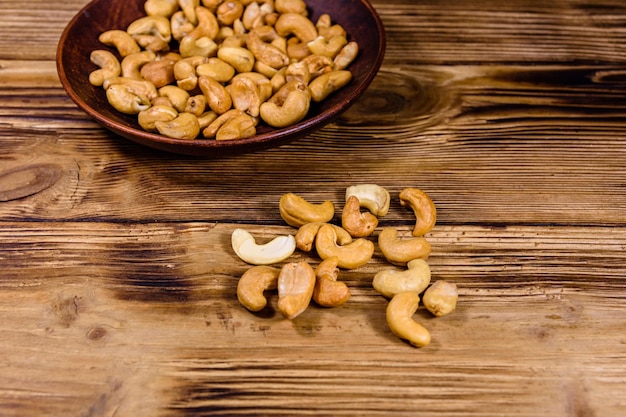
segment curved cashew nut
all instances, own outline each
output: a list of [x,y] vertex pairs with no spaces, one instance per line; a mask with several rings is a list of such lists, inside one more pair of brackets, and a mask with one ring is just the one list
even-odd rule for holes
[[338,267],[346,269],[355,269],[366,264],[372,257],[374,253],[375,247],[373,243],[367,239],[361,238],[354,240],[350,243],[345,245],[337,245],[337,234],[334,227],[329,224],[323,224],[320,228],[317,234],[315,242],[315,246],[318,254],[322,260],[336,256],[338,259]]
[[216,15],[219,23],[224,26],[229,26],[233,25],[235,21],[240,19],[242,17],[244,10],[244,5],[238,0],[226,0],[219,4],[216,10]]
[[170,42],[171,38],[171,32],[170,19],[163,16],[144,16],[130,23],[126,30],[131,36],[142,35],[150,35],[155,36],[166,42]]
[[188,100],[184,112],[187,112],[193,114],[197,117],[204,113],[207,103],[206,97],[200,93],[199,95],[191,96]]
[[137,114],[140,112],[149,108],[151,104],[149,99],[144,96],[138,95],[132,92],[129,86],[124,84],[113,84],[106,89],[106,96],[109,103],[117,110],[126,114]]
[[149,108],[138,113],[138,122],[141,127],[147,131],[152,132],[156,132],[158,131],[155,124],[158,121],[166,122],[171,121],[178,117],[178,113],[175,108],[167,105],[153,105]]
[[141,79],[141,73],[140,71],[143,65],[155,61],[156,57],[155,53],[151,51],[143,51],[131,54],[124,57],[121,62],[121,72],[123,77]]
[[412,233],[415,236],[422,236],[431,231],[436,222],[436,208],[434,203],[428,195],[422,190],[415,188],[406,188],[401,191],[399,196],[400,200],[400,204],[404,207],[410,207],[414,212],[416,219],[416,223]]
[[126,86],[130,92],[138,96],[143,97],[149,101],[150,101],[159,96],[156,87],[151,82],[144,80],[125,77],[112,77],[104,80],[102,87],[107,91],[111,86],[120,84]]
[[200,4],[200,0],[178,0],[181,9],[185,17],[194,25],[198,25],[198,19],[196,14],[196,10]]
[[431,272],[429,264],[424,259],[414,259],[407,264],[408,269],[400,271],[400,270],[389,269],[379,271],[374,277],[372,284],[374,288],[378,292],[384,296],[390,298],[401,292],[410,291],[419,294],[427,288],[431,280]]
[[188,35],[182,38],[179,44],[179,48],[180,54],[184,57],[204,56],[207,57],[214,55],[218,49],[218,46],[213,40],[206,36],[201,37],[196,39]]
[[251,51],[241,46],[221,46],[217,53],[218,58],[219,58],[233,66],[237,72],[241,73],[252,71],[254,66],[255,58]]
[[210,77],[200,76],[198,80],[198,84],[202,92],[207,99],[207,103],[211,110],[218,114],[222,114],[225,113],[231,109],[233,103],[231,95],[222,84]]
[[366,208],[374,215],[378,217],[384,217],[388,212],[391,198],[389,192],[382,186],[375,184],[360,184],[347,187],[345,195],[346,202],[350,196],[357,196],[360,206]]
[[294,80],[287,83],[275,94],[268,100],[261,104],[260,109],[260,115],[263,120],[272,127],[281,128],[291,125],[301,120],[307,115],[310,108],[311,98],[309,90],[305,84],[296,80]]
[[342,305],[347,302],[351,295],[349,288],[345,283],[337,280],[339,274],[338,263],[338,258],[335,256],[322,261],[316,268],[316,281],[312,297],[317,304],[324,307],[336,307]]
[[319,222],[324,223],[328,222],[334,217],[334,204],[328,200],[318,204],[311,203],[299,195],[292,193],[285,193],[281,198],[279,202],[279,212],[284,221],[291,226],[295,227],[299,227],[307,223]]
[[178,0],[147,0],[144,4],[144,9],[147,15],[152,16],[161,16],[168,17],[172,16],[174,12],[178,11]]
[[185,139],[190,140],[194,139],[199,135],[200,129],[198,120],[196,116],[190,113],[182,112],[176,118],[170,121],[159,121],[155,122],[155,126],[159,133],[165,136],[178,139]]
[[293,319],[305,311],[309,304],[313,293],[316,280],[315,272],[311,266],[305,261],[285,264],[281,270],[278,279],[278,301],[277,308],[288,319]]
[[406,340],[413,345],[417,347],[423,347],[428,345],[432,339],[429,331],[411,318],[417,310],[420,299],[418,293],[412,292],[404,292],[396,294],[389,302],[386,311],[386,321],[391,331],[400,338]]
[[[296,244],[297,248],[305,252],[309,252],[313,249],[313,245],[315,241],[315,238],[321,226],[327,223],[319,222],[311,222],[300,226],[295,236]],[[334,225],[333,226],[337,235],[337,241],[339,245],[345,245],[353,241],[353,239],[349,232],[341,227]]]
[[330,72],[334,70],[334,65],[333,60],[326,56],[313,54],[310,54],[301,60],[301,62],[307,65],[312,80],[322,75]]
[[202,37],[207,37],[212,40],[216,38],[219,32],[220,26],[215,14],[208,9],[203,7],[197,7],[195,11],[198,21],[197,26],[187,35],[194,39],[198,39]]
[[332,25],[332,17],[328,14],[322,14],[318,19],[315,25],[318,32],[322,36],[328,40],[334,36],[343,36],[347,37],[347,33],[341,25],[337,24]]
[[109,30],[99,34],[98,40],[102,43],[109,46],[114,46],[122,57],[135,53],[140,52],[141,49],[137,43],[129,33],[122,30]]
[[243,229],[238,228],[233,231],[231,238],[232,247],[235,252],[244,262],[255,265],[266,265],[278,263],[288,258],[296,250],[295,239],[293,235],[285,235],[279,236],[268,242],[261,245],[256,243],[255,239],[250,233]]
[[337,35],[327,39],[323,36],[319,36],[312,41],[307,43],[309,50],[314,54],[325,56],[334,59],[345,45],[348,43],[346,36],[342,35]]
[[221,83],[225,83],[231,80],[235,74],[235,70],[231,65],[220,59],[216,57],[210,57],[207,62],[196,67],[196,72],[198,76],[204,76],[209,77]]
[[312,100],[316,102],[322,101],[328,97],[331,94],[349,83],[352,78],[352,72],[345,70],[334,70],[321,75],[314,79],[309,85]]
[[158,91],[159,96],[168,98],[174,108],[179,112],[184,112],[187,103],[190,95],[187,91],[177,86],[172,85],[168,85],[160,88]]
[[189,21],[182,10],[178,10],[172,15],[170,19],[171,32],[172,36],[175,40],[179,41],[193,31],[197,27],[190,21]]
[[207,62],[208,58],[204,56],[193,56],[184,58],[176,62],[174,66],[174,73],[178,86],[183,89],[189,91],[193,90],[198,85],[198,77],[196,73],[196,67]]
[[425,238],[421,237],[400,238],[398,235],[398,230],[392,227],[386,227],[381,230],[378,237],[378,245],[384,257],[391,263],[397,265],[405,264],[414,259],[427,259],[431,251],[431,245]]
[[357,57],[359,52],[359,48],[358,43],[354,41],[350,41],[343,47],[335,57],[333,61],[334,63],[334,68],[337,70],[343,70],[347,68]]
[[283,13],[279,17],[274,26],[277,33],[283,37],[287,37],[293,34],[302,42],[307,43],[313,41],[318,35],[317,30],[311,20],[299,13]]
[[217,136],[217,132],[227,123],[231,120],[246,114],[236,109],[230,109],[216,117],[214,120],[209,123],[202,133],[205,138],[214,138]]
[[153,83],[157,89],[175,82],[174,69],[175,61],[170,59],[163,59],[161,60],[149,62],[142,66],[140,70],[140,77]]
[[261,62],[275,69],[279,69],[288,65],[290,61],[288,55],[277,47],[269,43],[264,42],[256,31],[253,30],[246,35],[246,44],[248,48],[253,54],[256,60]]
[[90,55],[91,62],[100,67],[100,69],[93,71],[89,74],[89,82],[95,86],[102,86],[106,79],[114,77],[118,77],[121,73],[121,66],[114,54],[106,50],[94,50]]
[[267,300],[263,293],[267,290],[272,290],[277,288],[277,283],[280,269],[274,267],[263,265],[257,265],[247,270],[241,277],[238,282],[237,289],[237,296],[240,303],[249,310],[255,312],[261,311],[267,304]]
[[254,118],[247,114],[242,114],[228,120],[220,127],[215,136],[215,140],[230,140],[247,138],[255,135],[257,122]]
[[297,13],[302,15],[306,17],[308,13],[306,4],[304,0],[275,0],[274,5],[275,8],[278,13]]
[[422,301],[425,307],[433,314],[438,317],[439,317],[449,314],[455,310],[458,298],[458,292],[456,284],[443,280],[439,280],[434,283],[424,292]]
[[378,225],[378,218],[370,212],[361,212],[359,199],[354,195],[350,195],[347,200],[342,211],[342,227],[354,237],[365,237],[371,235]]

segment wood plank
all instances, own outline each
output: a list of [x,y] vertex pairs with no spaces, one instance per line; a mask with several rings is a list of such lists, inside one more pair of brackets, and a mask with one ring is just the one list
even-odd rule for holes
[[[626,287],[626,228],[437,227],[429,237],[434,249],[430,261],[434,278],[455,281],[460,289],[459,309],[449,316],[435,319],[422,310],[415,317],[431,330],[434,342],[424,349],[414,349],[390,334],[383,319],[386,300],[371,288],[372,275],[387,265],[379,256],[361,269],[340,274],[354,294],[344,307],[327,309],[312,306],[292,323],[275,311],[275,296],[270,295],[270,307],[259,314],[251,314],[240,306],[234,294],[238,277],[247,267],[229,249],[229,235],[237,225],[204,223],[170,224],[48,223],[43,230],[40,223],[0,223],[0,255],[3,268],[0,296],[1,333],[0,352],[5,364],[0,379],[0,398],[5,416],[116,415],[306,415],[313,408],[326,415],[413,415],[418,408],[423,415],[588,415],[618,416],[626,410],[621,395],[625,377],[626,344],[622,337],[626,315],[622,305]],[[287,227],[248,226],[250,231],[266,238],[291,230]],[[295,258],[317,262],[315,255],[296,254]]]

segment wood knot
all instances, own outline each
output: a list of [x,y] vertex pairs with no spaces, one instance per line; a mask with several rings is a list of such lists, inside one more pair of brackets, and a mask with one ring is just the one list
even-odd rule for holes
[[107,334],[107,330],[103,327],[98,325],[99,326],[94,326],[89,329],[88,330],[86,334],[87,339],[95,341],[103,339]]
[[61,178],[62,170],[60,166],[55,164],[35,164],[33,165],[17,167],[0,173],[0,202],[5,202],[30,196],[40,192],[48,188],[56,183]]

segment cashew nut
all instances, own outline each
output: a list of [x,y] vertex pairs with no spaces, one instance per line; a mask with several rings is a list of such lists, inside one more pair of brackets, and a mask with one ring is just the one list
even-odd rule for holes
[[196,7],[195,11],[198,22],[197,26],[190,32],[189,32],[188,36],[193,39],[198,39],[203,37],[207,37],[212,40],[216,38],[219,32],[219,23],[214,13],[212,13],[209,9],[202,7]]
[[253,54],[256,60],[266,64],[275,69],[279,69],[289,64],[289,58],[286,53],[282,51],[277,47],[269,43],[264,42],[256,31],[253,30],[246,35],[246,44],[248,48]]
[[204,56],[193,56],[184,58],[176,62],[174,66],[174,74],[177,81],[177,85],[181,88],[188,91],[195,89],[198,83],[198,77],[196,73],[196,67],[207,62],[208,58]]
[[161,87],[158,91],[159,96],[168,98],[173,106],[177,111],[182,112],[185,110],[187,102],[190,96],[187,91],[177,86],[171,85],[166,85],[168,86]]
[[111,86],[119,84],[125,85],[133,94],[143,97],[150,101],[158,96],[157,88],[151,82],[144,80],[125,77],[111,77],[106,79],[105,79],[102,86],[107,91]]
[[206,36],[201,37],[196,39],[188,35],[182,38],[179,44],[179,49],[180,53],[183,57],[204,56],[206,57],[214,55],[218,49],[218,46],[213,40]]
[[155,61],[156,57],[155,53],[151,51],[140,51],[142,52],[133,53],[126,56],[122,59],[121,64],[121,72],[123,77],[130,78],[141,79],[142,77],[140,71],[141,67],[147,63]]
[[144,9],[147,15],[152,16],[159,16],[170,17],[178,8],[178,4],[177,0],[147,0],[144,4]]
[[355,195],[350,195],[347,200],[342,211],[342,227],[354,237],[365,237],[371,235],[374,231],[378,224],[378,218],[370,212],[361,212],[359,200]]
[[278,279],[278,301],[277,308],[288,319],[293,319],[305,311],[309,304],[314,290],[316,279],[315,272],[311,266],[305,261],[295,262],[285,264],[281,270]]
[[172,15],[170,19],[171,31],[172,36],[175,40],[179,41],[190,33],[194,30],[196,26],[187,18],[182,10],[179,10]]
[[306,16],[308,15],[307,6],[304,0],[275,0],[275,8],[278,13],[297,13]]
[[140,52],[140,47],[130,34],[122,30],[109,30],[99,34],[98,40],[102,43],[106,45],[115,47],[120,55],[123,57],[135,53]]
[[355,269],[366,264],[372,258],[375,248],[373,243],[367,239],[361,238],[354,240],[350,243],[345,245],[338,245],[337,240],[337,234],[334,227],[329,224],[323,224],[320,228],[316,236],[315,245],[316,250],[321,259],[326,259],[335,256],[338,258],[338,267],[346,269]]
[[251,51],[245,48],[236,46],[222,46],[217,53],[218,58],[219,58],[233,66],[237,72],[241,73],[244,72],[249,72],[253,70],[255,59]]
[[197,117],[204,113],[207,104],[207,100],[205,96],[201,94],[192,96],[188,99],[184,112],[187,112],[193,114]]
[[360,184],[347,187],[345,195],[346,202],[350,196],[355,196],[357,197],[361,207],[368,209],[372,214],[378,217],[384,217],[388,212],[391,198],[389,192],[382,186],[375,184]]
[[343,282],[337,280],[339,274],[338,263],[338,258],[335,256],[322,261],[317,267],[315,271],[316,275],[316,281],[312,297],[317,304],[324,307],[336,307],[344,304],[350,298],[351,293],[347,285]]
[[176,118],[170,121],[159,121],[155,122],[155,126],[160,134],[171,138],[193,140],[199,135],[200,129],[198,120],[196,116],[190,113],[182,112]]
[[443,280],[438,280],[431,285],[424,293],[422,299],[424,306],[433,314],[438,317],[439,317],[449,314],[455,310],[458,298],[458,292],[456,284]]
[[334,70],[321,75],[313,80],[309,85],[312,100],[316,102],[322,101],[334,92],[348,84],[352,78],[352,73],[347,70]]
[[348,43],[346,36],[342,35],[337,35],[327,39],[323,36],[319,36],[312,41],[307,43],[309,50],[314,54],[326,56],[332,59],[334,59],[345,45]]
[[258,265],[250,268],[242,275],[238,282],[237,289],[237,296],[240,303],[249,310],[255,312],[261,311],[267,305],[267,301],[263,291],[276,289],[280,269],[274,267],[263,265]]
[[231,120],[242,115],[246,114],[236,109],[231,109],[216,117],[202,132],[203,137],[208,138],[215,138],[219,130],[227,123]]
[[167,52],[170,50],[170,46],[168,42],[164,40],[160,37],[155,35],[139,34],[132,37],[137,43],[141,47],[146,50],[154,52]]
[[175,108],[167,105],[153,105],[149,108],[138,113],[138,121],[140,126],[145,130],[151,132],[156,132],[157,130],[155,123],[158,121],[166,122],[174,120],[179,115]]
[[[310,252],[313,248],[316,236],[321,226],[326,223],[318,222],[311,222],[300,226],[295,236],[296,244],[297,248],[305,252]],[[353,241],[353,239],[349,232],[341,227],[334,225],[332,225],[335,229],[337,236],[337,242],[341,245],[345,245]]]
[[113,84],[106,89],[106,96],[109,103],[117,110],[126,114],[137,114],[142,111],[148,109],[151,105],[150,101],[147,97],[138,95],[132,92],[130,86],[123,84]]
[[359,52],[359,48],[358,43],[354,41],[350,41],[343,47],[335,57],[333,61],[334,63],[334,68],[337,70],[342,70],[347,68],[357,57]]
[[[226,88],[231,97],[233,106],[237,109],[246,113],[253,117],[258,117],[260,112],[260,106],[268,98],[271,93],[271,87],[269,79],[263,77],[265,82],[265,86],[258,84],[253,78],[240,75],[234,77],[232,81]],[[247,75],[252,73],[243,73]],[[257,75],[261,74],[253,73]]]
[[89,74],[89,82],[95,86],[102,86],[105,80],[112,77],[118,77],[121,73],[121,66],[116,56],[112,53],[106,50],[95,50],[91,52],[90,57],[91,62],[100,67],[100,69],[93,71]]
[[251,137],[255,135],[257,122],[254,118],[247,114],[242,114],[227,121],[220,127],[215,136],[215,140],[226,140],[241,139]]
[[174,69],[175,61],[170,59],[163,59],[161,60],[149,62],[142,66],[140,70],[140,77],[153,83],[157,89],[175,82]]
[[378,245],[384,257],[391,263],[397,265],[402,265],[414,259],[427,259],[431,251],[431,245],[425,238],[421,237],[400,238],[398,235],[398,230],[392,227],[385,227],[380,232],[378,238]]
[[400,270],[388,269],[379,271],[374,277],[372,284],[375,290],[384,296],[390,298],[399,292],[411,291],[419,294],[427,288],[431,280],[431,272],[429,264],[424,259],[414,259],[407,264],[407,270]]
[[242,17],[244,11],[244,7],[242,3],[238,0],[226,0],[219,4],[216,10],[217,19],[220,24],[224,26],[229,26]]
[[210,77],[200,76],[198,80],[198,84],[202,92],[207,99],[207,103],[211,110],[218,114],[222,114],[231,109],[233,103],[230,95],[226,88],[222,84]]
[[200,0],[177,0],[185,16],[192,24],[197,25],[198,21],[196,13],[196,9],[200,6]]
[[288,126],[301,120],[307,115],[310,108],[311,98],[309,90],[305,84],[296,80],[294,80],[287,83],[275,94],[268,100],[261,104],[260,109],[260,115],[263,120],[271,126],[279,128]]
[[171,30],[170,21],[167,17],[161,16],[144,16],[130,23],[126,30],[131,36],[142,35],[150,35],[158,37],[165,42],[170,42],[171,38]]
[[255,265],[266,265],[278,263],[288,258],[296,250],[295,239],[293,235],[281,235],[264,244],[257,244],[254,237],[248,231],[238,228],[233,231],[231,238],[232,247],[235,252],[244,262]]
[[295,227],[299,227],[307,223],[319,222],[324,223],[328,222],[334,217],[334,204],[328,200],[318,204],[311,203],[299,195],[292,193],[286,193],[281,198],[279,204],[279,212],[284,221],[291,226]]
[[318,35],[315,25],[307,17],[297,13],[283,13],[279,17],[274,26],[277,33],[283,37],[289,37],[290,35],[294,35],[302,42],[307,43],[313,41]]
[[210,57],[207,62],[196,67],[196,72],[198,76],[204,76],[209,77],[221,83],[225,83],[231,80],[235,74],[235,70],[231,65],[220,59],[216,57]]
[[417,293],[410,291],[396,294],[389,302],[386,311],[386,320],[389,327],[393,334],[417,347],[423,347],[428,345],[431,340],[430,332],[420,324],[413,320],[412,317],[417,310],[420,299]]
[[415,236],[423,236],[432,230],[436,222],[436,208],[434,203],[428,195],[422,190],[415,188],[406,188],[401,191],[399,196],[400,200],[400,204],[404,207],[410,207],[413,211],[416,218],[416,222],[412,234]]

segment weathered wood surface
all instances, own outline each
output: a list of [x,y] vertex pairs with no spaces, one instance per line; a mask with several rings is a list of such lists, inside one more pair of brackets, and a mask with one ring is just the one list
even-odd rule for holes
[[[388,32],[387,54],[381,72],[366,95],[336,123],[312,135],[282,147],[234,157],[204,160],[160,153],[118,138],[94,123],[69,100],[56,77],[54,54],[62,28],[87,0],[71,0],[54,4],[38,0],[24,4],[0,1],[0,416],[149,416],[276,415],[575,416],[626,416],[626,96],[626,5],[617,1],[374,1]],[[457,312],[435,320],[421,310],[415,315],[432,331],[432,345],[415,350],[392,335],[383,320],[386,301],[370,287],[374,273],[387,265],[377,251],[372,263],[341,275],[354,293],[348,304],[336,309],[311,308],[291,323],[275,312],[275,296],[262,314],[251,314],[239,306],[235,294],[237,280],[246,268],[229,247],[230,232],[241,226],[264,238],[294,231],[280,220],[277,201],[283,193],[295,190],[313,201],[329,199],[341,206],[345,186],[368,181],[387,187],[394,196],[407,185],[424,188],[438,205],[438,224],[428,238],[433,247],[430,261],[434,277],[457,282],[461,296]],[[382,223],[410,231],[413,215],[395,201]],[[294,257],[317,263],[316,257],[298,252]]]

